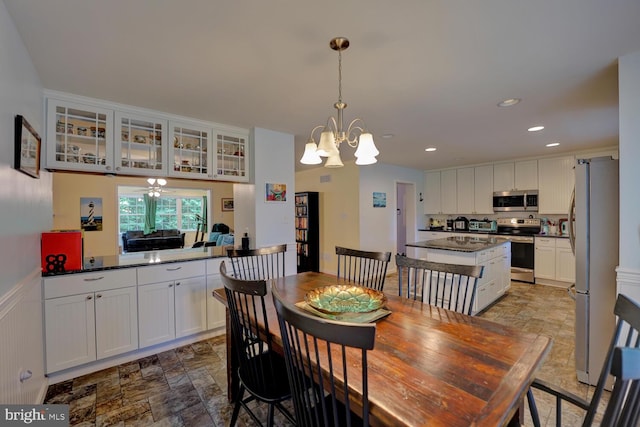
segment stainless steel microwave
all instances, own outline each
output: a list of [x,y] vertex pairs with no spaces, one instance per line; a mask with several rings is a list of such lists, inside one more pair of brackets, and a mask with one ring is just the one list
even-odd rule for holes
[[494,212],[512,212],[517,211],[538,212],[538,190],[525,190],[523,191],[516,191],[494,192],[493,195],[493,208]]

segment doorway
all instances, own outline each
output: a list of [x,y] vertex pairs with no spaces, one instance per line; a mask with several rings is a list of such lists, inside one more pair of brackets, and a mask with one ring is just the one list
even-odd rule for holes
[[414,184],[410,183],[396,182],[396,252],[402,254],[406,254],[406,244],[414,241],[415,217],[415,199]]

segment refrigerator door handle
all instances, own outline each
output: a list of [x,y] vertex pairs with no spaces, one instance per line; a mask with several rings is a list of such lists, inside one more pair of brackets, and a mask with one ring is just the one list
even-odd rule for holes
[[568,223],[569,239],[572,251],[575,257],[575,237],[574,222],[575,200],[575,186],[571,195],[568,216]]
[[567,288],[567,290],[568,294],[571,299],[575,301],[576,299],[576,288],[575,284],[574,284]]

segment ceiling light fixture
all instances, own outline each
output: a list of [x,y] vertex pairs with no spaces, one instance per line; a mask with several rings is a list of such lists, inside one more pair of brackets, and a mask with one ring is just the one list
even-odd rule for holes
[[560,143],[558,142],[552,142],[554,143],[550,143],[546,144],[546,147],[555,147],[560,145]]
[[159,197],[163,191],[163,187],[168,183],[165,179],[161,178],[155,179],[157,178],[148,178],[147,181],[149,184],[148,193],[149,197]]
[[428,147],[430,148],[426,148],[425,151],[427,152],[431,152],[436,151],[436,148],[434,147]]
[[[374,143],[372,134],[366,131],[364,121],[358,117],[351,121],[346,130],[344,130],[343,119],[343,111],[348,105],[342,101],[342,51],[349,47],[349,39],[342,37],[336,37],[330,41],[330,48],[338,52],[338,101],[333,105],[337,112],[337,118],[330,116],[327,121],[326,125],[320,125],[313,128],[306,144],[304,153],[300,161],[303,164],[318,164],[322,163],[321,157],[327,157],[324,167],[335,168],[344,166],[340,157],[339,147],[342,142],[346,142],[351,148],[355,148],[356,165],[365,165],[377,163],[376,157],[379,153]],[[322,129],[318,146],[316,144],[313,135],[318,129]]]
[[530,132],[534,132],[539,131],[544,129],[544,126],[539,125],[537,126],[531,127],[527,130]]
[[509,107],[517,104],[522,100],[519,98],[508,98],[498,103],[497,106],[502,107]]

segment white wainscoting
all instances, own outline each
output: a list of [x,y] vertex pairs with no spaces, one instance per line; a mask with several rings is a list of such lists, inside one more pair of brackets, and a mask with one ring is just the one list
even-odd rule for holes
[[640,304],[640,271],[618,267],[616,270],[617,274],[617,292],[623,294]]
[[[31,274],[7,293],[0,297],[0,403],[7,404],[38,404],[43,402],[49,382],[44,375],[44,359],[43,336],[41,274],[38,269]],[[30,378],[20,382],[20,374],[31,370]]]

